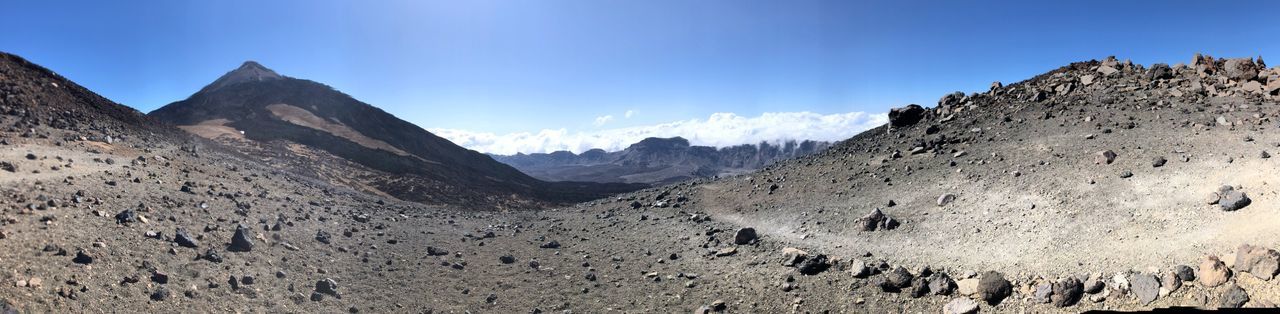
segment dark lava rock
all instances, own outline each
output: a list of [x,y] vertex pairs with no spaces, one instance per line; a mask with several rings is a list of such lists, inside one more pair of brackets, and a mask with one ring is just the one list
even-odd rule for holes
[[1084,289],[1083,285],[1078,279],[1069,277],[1058,281],[1053,284],[1052,304],[1057,307],[1064,307],[1073,305],[1081,299]]
[[911,104],[903,107],[892,108],[888,115],[891,127],[899,127],[912,125],[920,121],[924,117],[926,110],[920,106],[915,104]]
[[831,267],[828,261],[828,257],[823,254],[817,254],[817,255],[806,258],[795,266],[801,274],[808,275],[815,275],[824,271]]
[[150,299],[154,301],[163,301],[168,299],[171,295],[170,291],[163,286],[156,288],[156,290],[150,295]]
[[938,273],[928,279],[929,290],[933,293],[939,295],[949,295],[955,290],[955,282],[947,275]]
[[511,255],[504,255],[499,257],[499,259],[501,263],[506,264],[511,264],[515,262],[517,260]]
[[315,285],[315,292],[321,293],[337,297],[338,293],[336,289],[338,288],[337,282],[330,278],[324,278],[324,279],[317,281]]
[[1167,160],[1163,157],[1155,157],[1152,162],[1152,166],[1155,167],[1160,167],[1164,166],[1167,162]]
[[740,228],[735,234],[734,239],[734,243],[737,245],[741,245],[750,244],[758,238],[755,228]]
[[431,246],[427,246],[426,251],[429,256],[440,256],[447,255],[450,253],[446,250],[442,249]]
[[254,245],[249,234],[251,231],[242,225],[238,225],[236,230],[232,238],[231,243],[228,247],[228,251],[239,252],[248,252],[253,249]]
[[994,271],[988,271],[982,275],[978,282],[977,293],[980,299],[991,305],[996,305],[1012,294],[1012,284],[999,273]]
[[321,230],[319,231],[318,231],[315,237],[315,240],[322,243],[326,244],[330,244],[331,242],[331,234],[325,231]]
[[1128,170],[1123,170],[1119,175],[1120,178],[1129,178],[1133,176],[1133,174],[1132,172]]
[[1226,289],[1221,298],[1220,308],[1239,308],[1249,301],[1250,299],[1247,293],[1239,286],[1233,283]]
[[90,264],[93,262],[94,258],[91,256],[82,251],[78,251],[76,255],[73,260],[74,263],[83,264]]
[[549,249],[553,249],[560,248],[561,244],[554,240],[553,240],[540,245],[540,248]]
[[1196,279],[1194,269],[1186,265],[1179,265],[1175,267],[1175,273],[1180,280],[1185,281],[1191,281]]
[[199,246],[195,239],[188,234],[186,230],[178,228],[175,233],[174,242],[180,246],[190,248],[195,248]]
[[124,224],[133,223],[138,221],[138,215],[133,209],[127,209],[114,216],[118,224]]
[[1152,81],[1159,80],[1164,80],[1168,79],[1173,78],[1174,75],[1172,70],[1169,65],[1162,63],[1157,63],[1152,65],[1147,74],[1147,78]]
[[214,249],[209,249],[200,257],[211,262],[217,263],[221,263],[223,261],[223,257]]
[[1234,211],[1245,207],[1251,204],[1251,200],[1246,193],[1232,189],[1221,194],[1221,197],[1218,202],[1221,210],[1226,211]]
[[911,286],[909,291],[912,298],[918,298],[929,294],[930,290],[928,283],[924,280],[916,280]]
[[899,291],[899,289],[909,287],[912,283],[913,275],[903,267],[899,266],[884,275],[885,279],[884,285],[882,288],[887,291],[894,292]]
[[1105,283],[1101,280],[1096,279],[1092,279],[1087,281],[1083,286],[1083,290],[1085,293],[1094,294],[1102,292],[1105,287]]
[[857,224],[860,226],[862,231],[874,231],[878,229],[887,230],[895,229],[900,223],[884,214],[879,208],[875,208],[871,212],[857,220]]
[[1131,290],[1138,299],[1140,303],[1145,304],[1152,302],[1158,297],[1160,285],[1159,280],[1153,275],[1149,274],[1135,273],[1130,280]]

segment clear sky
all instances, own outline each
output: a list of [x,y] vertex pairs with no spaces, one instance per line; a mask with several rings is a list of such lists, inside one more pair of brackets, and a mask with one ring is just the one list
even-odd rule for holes
[[[0,49],[42,64],[109,98],[145,112],[184,98],[245,60],[255,60],[285,75],[323,82],[417,124],[462,141],[480,138],[519,140],[511,134],[537,135],[552,131],[589,138],[605,131],[648,129],[675,122],[712,127],[716,113],[728,113],[752,123],[767,124],[764,113],[813,113],[811,122],[855,112],[868,112],[849,125],[866,125],[890,107],[912,102],[932,106],[945,92],[985,90],[991,81],[1015,82],[1071,62],[1115,56],[1143,64],[1187,62],[1196,51],[1222,57],[1273,56],[1280,62],[1279,1],[1142,1],[884,1],[622,0],[302,1],[103,1],[7,0],[0,14]],[[535,143],[528,150],[544,150],[546,145]],[[535,141],[565,141],[532,136]]]

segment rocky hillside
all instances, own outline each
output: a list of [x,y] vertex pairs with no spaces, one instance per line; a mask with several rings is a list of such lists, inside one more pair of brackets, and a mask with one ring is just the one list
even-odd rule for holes
[[186,99],[152,111],[149,115],[200,136],[215,140],[299,173],[312,173],[333,182],[347,185],[373,193],[430,204],[454,204],[480,208],[498,205],[502,207],[532,207],[598,198],[615,192],[631,190],[639,186],[577,183],[548,183],[530,177],[485,155],[458,146],[423,129],[320,83],[283,76],[250,60]]
[[[1096,310],[1130,311],[1174,307],[1276,307],[1280,302],[1280,210],[1273,153],[1279,150],[1277,72],[1255,59],[1221,59],[1199,56],[1186,65],[1148,67],[1112,59],[1074,63],[1021,82],[994,85],[987,92],[947,94],[936,107],[908,106],[892,110],[890,124],[842,141],[817,154],[780,161],[749,174],[717,179],[695,179],[552,209],[536,211],[477,211],[451,206],[429,206],[366,193],[279,164],[291,155],[268,158],[178,132],[112,103],[20,58],[0,58],[0,174],[0,258],[8,271],[0,273],[0,312],[171,312],[528,313],[684,312],[705,313],[1072,313]],[[324,153],[287,142],[295,155]],[[348,167],[335,160],[323,167]]]
[[826,142],[806,141],[799,142],[788,141],[780,145],[763,142],[757,145],[742,145],[720,148],[701,146],[691,146],[685,138],[647,138],[621,151],[611,152],[595,149],[578,154],[566,151],[547,153],[507,155],[493,155],[494,159],[509,165],[536,178],[549,181],[615,182],[663,185],[690,179],[740,174],[757,169],[781,159],[803,156],[819,152],[831,144]]

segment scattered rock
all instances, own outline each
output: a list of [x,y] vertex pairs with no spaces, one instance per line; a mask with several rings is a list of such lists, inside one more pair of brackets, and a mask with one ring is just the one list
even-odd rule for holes
[[1110,150],[1106,150],[1095,153],[1095,159],[1094,157],[1095,164],[1110,164],[1114,161],[1118,154]]
[[513,256],[508,254],[509,255],[504,255],[499,257],[500,262],[504,264],[511,264],[515,262],[516,260]]
[[330,244],[331,242],[331,234],[325,231],[321,230],[320,229],[315,236],[315,240],[322,243],[326,244]]
[[540,248],[549,249],[556,249],[561,247],[560,243],[554,240],[547,242],[539,246]]
[[234,252],[248,252],[253,249],[254,245],[249,234],[251,231],[246,227],[242,225],[238,225],[236,230],[232,238],[231,243],[228,247],[228,250]]
[[896,228],[899,224],[896,220],[886,215],[878,208],[876,208],[866,215],[857,220],[857,225],[861,226],[862,230],[863,231],[891,230]]
[[823,254],[818,254],[802,260],[796,266],[797,270],[802,274],[807,275],[815,275],[824,271],[830,267],[827,256]]
[[739,245],[744,245],[749,244],[755,241],[758,237],[755,229],[748,227],[746,228],[742,228],[737,231],[734,236],[734,244]]
[[330,278],[324,278],[324,279],[317,281],[315,285],[314,290],[316,293],[320,293],[336,297],[340,297],[338,291],[336,290],[338,287],[337,282]]
[[1221,298],[1220,308],[1239,308],[1251,300],[1244,289],[1233,283],[1227,287]]
[[1073,305],[1081,299],[1083,291],[1083,284],[1077,279],[1072,277],[1068,277],[1053,284],[1052,304],[1056,307],[1065,307]]
[[928,287],[931,292],[938,295],[951,295],[956,285],[954,281],[947,275],[939,273],[929,277],[928,282]]
[[1223,186],[1226,191],[1220,190],[1219,192],[1220,198],[1217,203],[1222,211],[1234,211],[1245,207],[1251,204],[1251,200],[1246,193],[1234,189],[1227,186]]
[[1152,161],[1152,166],[1155,167],[1160,167],[1164,166],[1167,162],[1167,160],[1163,157],[1154,157]]
[[1235,263],[1231,266],[1236,270],[1249,273],[1255,277],[1265,280],[1269,280],[1275,276],[1280,269],[1280,252],[1271,249],[1244,244],[1239,247],[1236,252]]
[[884,292],[899,292],[903,288],[909,287],[912,283],[913,275],[903,267],[899,266],[883,275],[883,282],[881,282],[880,287]]
[[1131,284],[1130,289],[1142,304],[1147,304],[1154,301],[1159,296],[1160,284],[1158,278],[1150,274],[1134,273],[1129,280]]
[[154,301],[163,301],[168,299],[171,295],[170,291],[163,286],[159,286],[150,296],[150,299]]
[[980,299],[992,305],[998,304],[1012,293],[1012,286],[1010,282],[1003,277],[1000,273],[993,271],[988,271],[982,275],[978,282],[977,293]]
[[189,235],[185,229],[179,228],[175,231],[174,242],[180,246],[190,248],[194,248],[198,247],[198,244],[194,238]]
[[979,303],[974,300],[967,298],[956,298],[949,302],[944,306],[943,311],[946,314],[969,314],[978,313],[979,309]]
[[942,195],[938,198],[936,202],[938,206],[944,206],[952,202],[956,199],[956,195],[954,194],[947,193]]
[[78,251],[73,259],[73,262],[79,264],[90,264],[94,261],[93,257],[83,251]]
[[1196,279],[1195,271],[1191,267],[1184,265],[1176,265],[1174,272],[1180,280],[1185,281],[1192,281]]

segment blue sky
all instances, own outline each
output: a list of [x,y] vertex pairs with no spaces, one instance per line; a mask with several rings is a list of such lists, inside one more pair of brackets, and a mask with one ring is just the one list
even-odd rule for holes
[[323,82],[426,128],[486,133],[497,136],[550,129],[577,133],[707,119],[717,112],[756,118],[767,112],[810,112],[824,115],[857,112],[879,113],[910,102],[931,105],[949,91],[982,91],[993,81],[1015,82],[1071,62],[1116,55],[1142,64],[1187,62],[1196,51],[1224,57],[1276,55],[1280,23],[1274,22],[1280,1],[1221,3],[1198,1],[883,1],[755,1],[751,0],[535,1],[6,1],[0,20],[0,50],[15,53],[50,68],[107,97],[145,112],[184,98],[245,60],[253,59],[285,75]]

